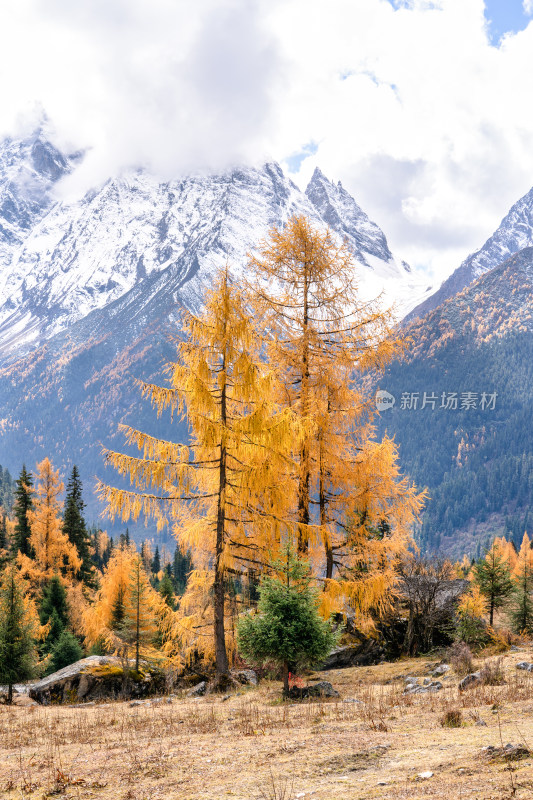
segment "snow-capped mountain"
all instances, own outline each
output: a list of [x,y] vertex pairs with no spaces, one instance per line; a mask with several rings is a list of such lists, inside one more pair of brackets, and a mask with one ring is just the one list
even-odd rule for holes
[[0,226],[1,238],[0,305],[0,361],[10,360],[30,351],[96,309],[102,309],[151,277],[168,273],[170,282],[184,303],[197,305],[214,269],[228,261],[237,275],[247,262],[247,255],[267,234],[270,226],[283,224],[291,214],[305,214],[318,226],[330,225],[341,237],[346,238],[355,258],[361,291],[365,297],[375,296],[384,290],[387,301],[397,301],[400,315],[423,297],[423,281],[414,280],[407,266],[391,254],[384,234],[366,215],[340,184],[334,186],[317,169],[305,193],[299,190],[274,162],[258,168],[241,168],[217,175],[196,175],[165,183],[139,169],[113,178],[78,201],[60,201],[53,192],[55,182],[76,167],[76,157],[65,158],[39,131],[27,140],[4,142],[0,147]]
[[53,201],[52,189],[56,181],[70,172],[77,160],[77,156],[65,157],[38,132],[34,136],[20,140],[5,139],[0,146],[0,265],[2,269],[12,261],[13,253],[21,245],[38,222],[44,217]]
[[441,286],[437,291],[422,302],[409,314],[409,318],[421,317],[437,307],[447,299],[455,295],[482,275],[505,261],[511,256],[528,247],[533,246],[533,188],[514,204],[497,229],[480,249],[468,256],[463,262]]

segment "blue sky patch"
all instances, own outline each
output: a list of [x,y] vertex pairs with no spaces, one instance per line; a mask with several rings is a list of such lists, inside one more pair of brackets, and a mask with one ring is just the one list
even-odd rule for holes
[[525,13],[522,0],[485,0],[485,16],[488,22],[488,29],[490,41],[494,46],[498,46],[501,39],[505,33],[515,33],[524,29],[532,17]]
[[288,157],[286,161],[289,173],[296,173],[298,172],[303,161],[308,157],[315,154],[317,152],[318,146],[315,142],[309,142],[297,153]]

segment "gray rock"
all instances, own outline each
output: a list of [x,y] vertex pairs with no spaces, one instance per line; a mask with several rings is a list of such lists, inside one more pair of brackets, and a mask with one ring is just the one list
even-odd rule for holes
[[468,674],[461,680],[458,686],[460,692],[464,690],[472,688],[480,683],[481,679],[481,675],[479,671],[477,672]]
[[415,684],[411,684],[407,685],[404,691],[404,694],[414,694],[431,693],[439,691],[443,688],[443,684],[439,681],[432,681],[427,684],[421,685]]
[[186,694],[187,697],[196,697],[205,696],[207,689],[207,681],[202,681],[187,691]]
[[[126,687],[128,692],[127,696],[136,698],[146,696],[155,692],[164,690],[165,679],[163,673],[144,669],[140,680],[138,674],[136,679],[131,678],[126,682],[124,681],[122,661],[117,657],[107,656],[89,656],[54,673],[31,685],[28,693],[31,698],[42,704],[57,703],[73,703],[81,701],[107,700],[123,697]],[[130,662],[130,669],[134,667],[134,662]]]
[[243,669],[239,670],[231,670],[230,675],[241,684],[246,685],[250,685],[257,686],[259,681],[257,673],[251,669]]
[[294,699],[303,699],[309,697],[339,697],[339,693],[335,690],[330,682],[326,681],[318,681],[320,682],[303,687],[293,687],[289,692],[289,696]]
[[424,686],[427,686],[432,683],[431,678],[424,678],[423,683]]
[[443,675],[449,671],[450,670],[450,666],[449,665],[444,663],[439,665],[432,671],[432,675],[435,676],[439,676]]
[[524,662],[520,662],[516,665],[516,669],[527,671],[533,671],[533,663],[522,661]]

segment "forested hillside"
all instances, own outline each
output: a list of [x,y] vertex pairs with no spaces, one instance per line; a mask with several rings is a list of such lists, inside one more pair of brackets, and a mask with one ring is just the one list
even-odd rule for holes
[[404,361],[394,363],[379,382],[379,387],[395,396],[394,408],[382,411],[379,430],[394,434],[400,446],[402,468],[419,484],[427,486],[430,494],[419,535],[421,548],[457,554],[466,551],[476,555],[495,534],[510,533],[518,545],[529,522],[529,513],[533,506],[533,324],[532,282],[533,268],[533,250],[529,247],[478,280],[470,287],[407,329],[411,343]]

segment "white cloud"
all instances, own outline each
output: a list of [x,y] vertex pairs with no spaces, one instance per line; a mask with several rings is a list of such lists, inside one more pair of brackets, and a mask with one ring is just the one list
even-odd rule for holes
[[[497,49],[488,40],[482,0],[198,0],[21,0],[0,5],[2,103],[0,107],[0,133],[11,132],[37,100],[56,126],[62,143],[92,148],[73,188],[82,188],[129,164],[146,164],[168,178],[195,169],[216,169],[269,157],[284,161],[308,148],[295,179],[304,184],[316,164],[334,180],[341,180],[386,232],[393,247],[408,261],[448,272],[492,232],[511,204],[533,184],[533,109],[530,104],[533,70],[533,22],[521,33],[506,36]],[[530,14],[533,0],[525,0],[524,9]]]
[[529,15],[533,15],[533,0],[523,0],[523,8],[525,13]]
[[90,154],[76,180],[83,184],[103,178],[111,171],[130,164],[146,164],[165,175],[178,175],[191,169],[213,169],[259,157],[265,151],[272,119],[273,95],[283,70],[275,39],[264,23],[266,0],[150,0],[24,0],[1,5],[0,30],[10,33],[0,51],[0,75],[4,75],[0,130],[12,131],[15,118],[36,100],[46,111],[64,142],[70,141],[73,146],[90,148]]

